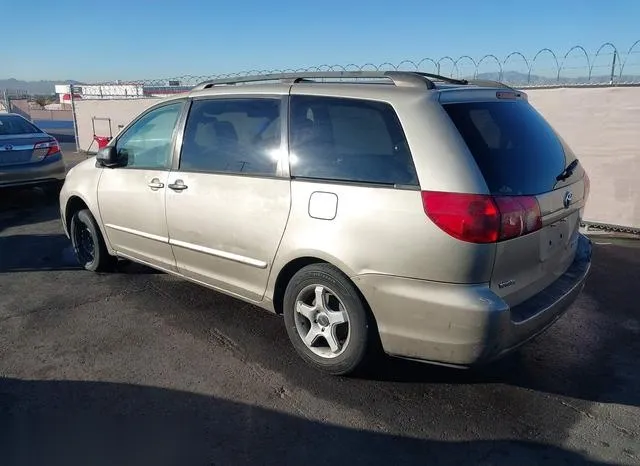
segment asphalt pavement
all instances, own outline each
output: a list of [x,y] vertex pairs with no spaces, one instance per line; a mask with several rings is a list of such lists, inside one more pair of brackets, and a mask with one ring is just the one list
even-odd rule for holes
[[0,193],[0,465],[242,465],[247,464],[328,465],[472,464],[476,465],[599,464],[640,464],[640,310],[636,296],[640,283],[640,242],[596,238],[592,272],[584,292],[568,313],[547,332],[511,356],[482,370],[462,371],[391,359],[381,360],[375,373],[365,378],[337,378],[316,373],[301,362],[289,344],[281,319],[237,300],[135,264],[124,265],[114,274],[95,274],[79,269],[60,224],[57,201],[36,189]]

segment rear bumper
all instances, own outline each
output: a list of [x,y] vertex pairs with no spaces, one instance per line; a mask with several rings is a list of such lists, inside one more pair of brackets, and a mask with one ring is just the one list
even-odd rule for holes
[[0,166],[0,187],[46,184],[52,182],[61,181],[65,179],[66,170],[62,155],[61,153],[47,157],[40,162],[36,163],[5,166]]
[[514,349],[543,332],[559,318],[575,300],[583,288],[590,268],[591,258],[591,241],[581,234],[575,260],[564,274],[543,291],[517,306],[511,308],[489,288],[488,284],[468,285],[449,284],[373,274],[354,277],[355,282],[362,292],[370,305],[377,322],[383,347],[387,354],[455,366],[470,366],[491,361]]

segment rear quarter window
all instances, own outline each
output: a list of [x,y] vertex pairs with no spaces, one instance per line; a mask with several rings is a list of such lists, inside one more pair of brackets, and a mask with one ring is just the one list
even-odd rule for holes
[[290,131],[290,169],[292,177],[390,185],[417,185],[418,181],[410,151],[401,125],[393,108],[387,103],[355,99],[311,96],[293,96],[291,100]]
[[552,128],[536,110],[525,101],[493,101],[491,102],[469,102],[444,104],[443,106],[469,148],[492,194],[515,195],[536,195],[553,190],[561,184],[556,179],[573,156]]

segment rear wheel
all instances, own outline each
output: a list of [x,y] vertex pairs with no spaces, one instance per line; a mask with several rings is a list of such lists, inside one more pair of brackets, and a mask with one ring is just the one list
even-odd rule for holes
[[118,259],[108,253],[104,240],[95,220],[88,209],[83,209],[75,213],[71,219],[70,234],[74,251],[79,262],[85,269],[96,272],[110,271],[114,269]]
[[347,375],[364,368],[370,358],[375,326],[363,301],[355,287],[345,275],[329,264],[313,264],[302,269],[293,276],[286,289],[284,300],[284,317],[287,333],[295,349],[306,362],[315,368],[334,375]]

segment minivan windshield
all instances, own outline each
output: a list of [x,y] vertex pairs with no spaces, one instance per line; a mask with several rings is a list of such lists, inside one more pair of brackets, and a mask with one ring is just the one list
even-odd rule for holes
[[444,104],[444,108],[467,144],[492,194],[503,195],[535,195],[550,191],[559,186],[557,178],[574,157],[569,153],[565,154],[565,146],[552,128],[536,110],[525,101],[491,101],[487,102],[467,102]]

